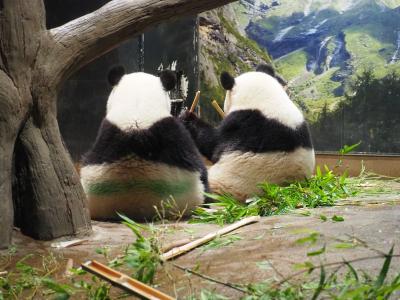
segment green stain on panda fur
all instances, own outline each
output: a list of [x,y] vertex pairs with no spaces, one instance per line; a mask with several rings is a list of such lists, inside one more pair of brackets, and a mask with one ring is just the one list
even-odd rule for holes
[[88,193],[95,196],[106,196],[130,193],[139,192],[150,192],[160,197],[167,197],[171,195],[176,197],[184,194],[190,191],[191,187],[190,181],[171,182],[167,181],[159,180],[141,180],[117,181],[109,180],[89,185],[88,189]]

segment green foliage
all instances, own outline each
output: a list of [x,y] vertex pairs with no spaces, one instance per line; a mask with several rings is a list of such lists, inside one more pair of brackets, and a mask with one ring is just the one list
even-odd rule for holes
[[311,245],[315,244],[319,239],[320,237],[320,233],[318,232],[311,232],[308,236],[301,238],[297,239],[295,242],[296,244],[300,244],[300,245],[308,243]]
[[399,151],[399,144],[390,141],[396,141],[398,137],[396,133],[400,131],[400,125],[398,121],[398,116],[400,113],[400,73],[393,72],[382,78],[378,78],[376,74],[368,68],[356,77],[350,86],[351,91],[337,107],[331,112],[324,110],[319,117],[318,121],[312,124],[312,128],[313,136],[319,150],[331,150],[333,146],[339,147],[343,144],[361,140],[363,142],[358,147],[358,151],[363,152],[372,152],[395,153]]
[[[303,264],[306,271],[304,274],[309,274],[319,269],[319,278],[316,280],[312,280],[307,276],[292,283],[286,282],[277,282],[270,280],[264,283],[250,284],[247,287],[247,295],[241,298],[243,300],[288,300],[323,299],[353,299],[358,300],[371,299],[389,299],[396,292],[400,292],[400,272],[397,276],[390,280],[388,276],[393,255],[393,246],[385,258],[380,273],[374,278],[366,276],[364,272],[356,270],[350,263],[345,261],[337,268],[332,269],[328,271],[325,265],[316,266],[309,262]],[[343,267],[347,267],[347,273],[338,276],[338,270]]]
[[[111,285],[99,279],[95,276],[92,276],[90,281],[76,278],[72,278],[73,285],[77,289],[76,292],[79,292],[85,295],[86,299],[95,300],[111,300],[109,293],[110,291]],[[85,275],[87,274],[84,270],[76,271],[76,275]]]
[[230,236],[219,237],[209,242],[201,248],[204,251],[202,252],[209,250],[216,249],[228,246],[232,244],[237,241],[241,240],[243,238],[238,235],[228,235]]
[[67,285],[55,282],[50,276],[55,272],[58,267],[57,259],[52,253],[47,256],[42,256],[42,262],[40,268],[35,267],[27,262],[34,257],[30,254],[17,261],[15,264],[15,268],[4,276],[0,276],[0,299],[13,299],[32,298],[35,296],[42,298],[46,295],[51,294],[53,299],[69,299],[70,296],[75,293],[75,289]]
[[[123,260],[124,264],[134,269],[133,277],[145,283],[152,283],[157,269],[161,262],[160,257],[160,252],[157,241],[154,234],[152,234],[151,229],[145,226],[140,225],[124,215],[119,215],[123,220],[123,224],[130,228],[136,237],[136,241],[127,247]],[[150,237],[146,238],[141,234],[141,230],[151,231]]]
[[321,206],[332,206],[337,199],[344,198],[355,193],[349,190],[347,182],[347,175],[336,176],[326,165],[323,172],[318,166],[314,176],[302,182],[294,182],[287,186],[279,186],[275,184],[265,183],[260,184],[261,194],[251,199],[248,204],[242,204],[229,195],[223,195],[207,194],[207,196],[217,201],[212,205],[220,208],[211,212],[202,208],[197,208],[190,222],[195,223],[216,223],[221,225],[227,223],[232,223],[244,217],[257,215],[264,216],[268,216],[282,214],[297,208],[302,207],[313,208]]
[[345,219],[341,216],[335,215],[332,217],[332,221],[337,222],[343,222],[344,220]]
[[356,149],[361,143],[361,141],[357,143],[349,146],[350,145],[345,145],[339,150],[339,154],[342,155],[348,154],[349,153]]
[[228,300],[229,298],[219,294],[212,291],[206,290],[201,290],[201,291],[198,297],[193,296],[186,299],[191,300]]
[[[36,296],[40,299],[68,299],[73,296],[80,296],[84,295],[85,299],[96,300],[111,300],[110,291],[111,285],[107,283],[95,276],[91,276],[90,281],[86,278],[88,273],[81,269],[74,269],[70,270],[73,275],[70,280],[71,284],[61,283],[54,280],[52,276],[59,268],[56,258],[51,253],[47,256],[43,256],[41,267],[37,268],[26,262],[34,256],[28,255],[16,262],[13,271],[4,276],[0,276],[0,300],[7,299],[30,299]],[[118,257],[110,260],[108,247],[96,249],[97,253],[103,255],[105,259],[111,267],[117,267],[121,266],[133,268],[134,272],[133,277],[145,283],[150,283],[153,281],[157,268],[161,262],[160,260],[158,244],[154,233],[151,228],[144,226],[138,224],[126,217],[121,215],[124,224],[131,229],[137,239],[126,248],[124,255]],[[149,238],[144,237],[141,233],[142,230],[151,233]],[[10,256],[14,255],[16,251],[13,251]]]

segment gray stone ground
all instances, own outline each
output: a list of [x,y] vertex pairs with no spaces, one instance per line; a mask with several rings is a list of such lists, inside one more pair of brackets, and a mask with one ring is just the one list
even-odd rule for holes
[[[262,218],[260,222],[241,228],[230,234],[235,240],[230,245],[215,248],[205,247],[196,249],[174,260],[173,263],[186,268],[196,269],[200,273],[217,279],[224,282],[237,283],[249,283],[260,282],[270,278],[283,279],[298,271],[294,269],[294,264],[311,261],[317,266],[320,262],[329,263],[359,258],[377,256],[377,251],[388,252],[393,244],[395,247],[395,254],[400,254],[400,183],[390,181],[382,183],[366,185],[364,189],[371,190],[356,198],[339,201],[337,206],[309,210],[310,215],[306,215],[302,209],[286,215]],[[120,253],[123,246],[133,241],[133,236],[128,228],[117,223],[93,222],[93,233],[84,244],[60,250],[49,247],[52,242],[38,242],[23,236],[16,230],[13,241],[17,249],[17,258],[29,253],[47,254],[50,250],[62,256],[65,261],[69,258],[73,258],[75,266],[89,259],[105,260],[95,253],[95,249],[106,246],[111,248],[111,256]],[[178,269],[171,263],[167,263],[157,277],[156,282],[161,290],[180,297],[192,294],[204,289],[214,290],[233,299],[238,298],[241,293],[219,284],[214,284],[197,276],[188,274]],[[163,242],[167,244],[180,239],[200,237],[220,227],[216,225],[204,224],[189,224],[181,222],[167,225],[157,225],[163,229]],[[370,259],[358,262],[353,265],[371,274],[377,273],[382,265],[383,259]],[[299,239],[307,236],[313,232],[318,232],[320,236],[316,244],[311,245],[295,243]],[[326,244],[326,253],[320,256],[307,257],[307,252],[319,249]],[[396,258],[393,262],[393,272],[400,272],[400,260]],[[344,218],[344,222],[332,222],[331,217],[338,214]],[[343,249],[337,247],[344,243],[353,247]],[[328,221],[321,220],[320,215],[326,216]]]

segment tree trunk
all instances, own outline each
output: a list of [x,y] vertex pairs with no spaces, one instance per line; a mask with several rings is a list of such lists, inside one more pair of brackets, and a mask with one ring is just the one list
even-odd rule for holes
[[12,176],[12,161],[14,145],[16,135],[6,131],[10,130],[10,126],[6,126],[3,122],[0,121],[0,196],[1,194],[0,203],[0,249],[6,247],[10,243],[13,224],[13,217],[14,213],[13,211],[11,182]]
[[21,228],[22,232],[35,238],[47,240],[62,236],[90,232],[90,218],[84,193],[77,173],[61,138],[56,117],[56,108],[57,92],[68,77],[86,64],[151,26],[174,17],[197,13],[234,1],[232,0],[113,0],[98,10],[59,27],[48,30],[45,25],[45,12],[43,0],[0,0],[0,225],[0,249],[10,245],[12,229],[14,224]]
[[[11,237],[13,225],[13,215],[14,217],[12,198],[12,166],[14,146],[17,137],[19,125],[20,110],[16,104],[19,96],[17,90],[12,81],[4,72],[0,70],[0,153],[0,234],[0,249],[8,246],[11,240]],[[14,102],[9,100],[14,98]]]
[[62,142],[54,115],[49,117],[49,121],[45,123],[39,128],[33,121],[32,117],[27,121],[18,138],[15,160],[15,171],[18,178],[15,199],[17,214],[16,222],[23,233],[38,239],[51,239],[55,237],[90,231],[89,213],[86,205],[85,196],[80,184],[78,175]]

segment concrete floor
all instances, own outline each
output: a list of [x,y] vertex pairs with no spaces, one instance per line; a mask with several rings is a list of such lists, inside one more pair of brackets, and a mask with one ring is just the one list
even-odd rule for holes
[[[176,268],[173,264],[196,270],[200,273],[217,279],[224,282],[241,284],[261,282],[271,278],[281,279],[295,273],[294,264],[311,261],[317,266],[320,262],[327,263],[364,257],[376,256],[378,250],[387,253],[394,244],[396,254],[400,254],[400,183],[390,183],[388,188],[380,193],[339,201],[337,206],[309,210],[310,215],[304,214],[304,210],[299,210],[287,215],[262,218],[260,222],[243,227],[232,233],[234,241],[227,246],[214,248],[200,247],[166,264],[158,274],[156,280],[156,286],[167,293],[180,297],[195,294],[203,289],[214,290],[233,299],[239,298],[242,294],[237,291],[184,272]],[[32,240],[16,231],[13,240],[17,250],[15,258],[22,257],[28,253],[47,254],[51,252],[62,258],[61,266],[68,258],[72,258],[75,266],[89,259],[104,261],[103,257],[95,252],[95,249],[105,246],[110,247],[110,256],[120,254],[123,247],[134,240],[133,234],[123,225],[116,223],[93,222],[93,233],[85,243],[70,248],[56,249],[51,247],[51,242],[41,242]],[[162,232],[162,242],[166,244],[185,238],[196,238],[218,229],[218,225],[181,223],[158,225]],[[370,273],[378,273],[383,263],[383,259],[372,259],[359,262],[353,265]],[[314,245],[300,244],[295,241],[306,236],[313,232],[319,232],[319,239]],[[325,245],[327,251],[321,256],[308,257],[307,252],[319,249]],[[393,259],[393,271],[400,272],[400,259]],[[332,222],[331,217],[338,214],[344,218],[344,222]],[[349,249],[337,248],[340,243],[351,244],[355,247]],[[320,215],[326,216],[328,221],[321,220]]]

